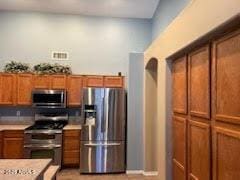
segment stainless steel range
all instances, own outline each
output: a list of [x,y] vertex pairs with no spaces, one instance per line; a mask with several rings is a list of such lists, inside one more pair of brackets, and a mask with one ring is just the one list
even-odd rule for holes
[[67,124],[68,120],[68,114],[50,113],[44,113],[40,114],[36,114],[35,117],[35,124],[26,129],[24,133],[24,157],[33,159],[52,158],[53,160],[53,164],[62,166],[61,165],[62,153],[62,133],[63,127]]

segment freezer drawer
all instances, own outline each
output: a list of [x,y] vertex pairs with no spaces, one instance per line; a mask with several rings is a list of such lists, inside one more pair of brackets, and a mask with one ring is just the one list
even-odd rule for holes
[[86,142],[81,142],[80,172],[83,173],[116,173],[125,172],[126,167],[125,164],[125,142],[123,141],[100,142],[88,142],[84,141]]

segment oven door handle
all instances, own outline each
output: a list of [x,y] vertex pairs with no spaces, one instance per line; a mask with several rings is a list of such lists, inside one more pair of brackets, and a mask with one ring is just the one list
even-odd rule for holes
[[52,149],[57,148],[61,148],[61,145],[24,145],[24,148],[36,149],[39,148],[45,148]]
[[84,144],[84,146],[94,147],[101,146],[106,146],[104,147],[113,146],[119,146],[122,144],[120,143],[87,143],[89,144]]
[[61,131],[57,131],[51,132],[51,130],[49,131],[43,132],[45,131],[39,132],[25,131],[24,134],[33,134],[31,135],[40,134],[51,135],[62,134],[62,132]]

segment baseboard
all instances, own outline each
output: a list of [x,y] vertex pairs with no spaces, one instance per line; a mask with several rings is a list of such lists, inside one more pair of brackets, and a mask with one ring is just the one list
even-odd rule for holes
[[134,174],[143,174],[144,171],[142,170],[128,170],[127,169],[126,174],[131,174],[129,175]]
[[158,172],[156,171],[143,171],[143,175],[146,176],[158,176]]
[[156,171],[150,171],[136,170],[127,170],[126,173],[127,174],[131,175],[132,173],[132,175],[137,174],[141,174],[145,176],[157,176],[158,174],[158,172]]

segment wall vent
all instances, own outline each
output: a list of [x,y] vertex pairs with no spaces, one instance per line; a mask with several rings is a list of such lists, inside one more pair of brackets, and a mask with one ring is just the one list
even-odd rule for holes
[[53,53],[52,51],[52,59],[55,60],[68,60],[69,58],[69,53],[67,52],[58,52],[54,51]]

